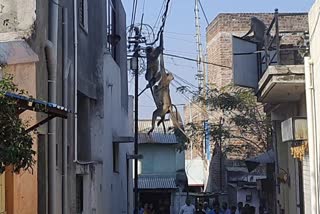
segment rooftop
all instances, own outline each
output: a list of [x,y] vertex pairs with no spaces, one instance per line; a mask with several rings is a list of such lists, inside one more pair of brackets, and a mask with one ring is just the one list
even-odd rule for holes
[[[172,130],[168,131],[168,129],[172,127],[173,126],[171,121],[167,120],[164,121],[165,126],[166,130],[166,134],[165,135],[163,127],[161,124],[158,128],[156,124],[156,126],[153,132],[149,134],[148,133],[151,128],[152,121],[150,120],[139,120],[139,144],[155,143],[162,144],[177,144],[178,142],[176,137]],[[158,122],[157,120],[156,123]]]

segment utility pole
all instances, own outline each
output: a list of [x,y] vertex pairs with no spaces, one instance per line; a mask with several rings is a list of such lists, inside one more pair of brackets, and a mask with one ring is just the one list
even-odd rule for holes
[[199,7],[199,0],[195,0],[195,10],[194,8],[195,16],[195,22],[196,32],[196,36],[197,54],[198,52],[197,59],[197,74],[198,82],[199,94],[201,94],[203,87],[204,87],[203,82],[204,75],[203,64],[202,65],[203,59],[202,50],[201,35],[200,26]]
[[134,149],[134,214],[138,214],[139,210],[139,203],[138,182],[138,153],[138,131],[139,133],[138,126],[138,107],[139,81],[139,47],[141,36],[140,28],[136,27],[134,29],[135,33],[134,40],[129,42],[134,44],[134,53],[132,58],[131,59],[131,68],[134,72],[135,82],[134,105],[135,104],[134,110],[135,112],[134,116],[135,122],[134,121],[135,126]]
[[220,134],[219,139],[219,150],[220,154],[219,159],[219,167],[220,181],[219,183],[220,191],[224,190],[223,189],[223,180],[222,163],[222,136],[223,138],[222,133],[222,128],[224,121],[225,120],[221,117],[220,116],[219,123],[219,130]]
[[[206,99],[206,78],[204,60],[201,38],[200,20],[199,13],[199,4],[200,4],[199,0],[195,0],[195,9],[194,7],[195,17],[196,36],[197,54],[197,71],[198,85],[199,95],[203,97],[205,101]],[[203,126],[205,130],[205,134],[202,145],[203,154],[206,154],[206,142],[208,140],[207,135],[209,135],[209,132],[208,132],[206,127],[208,123],[207,118],[208,118],[206,105],[202,103],[201,108],[204,110],[202,114]],[[207,144],[208,147],[211,143]]]

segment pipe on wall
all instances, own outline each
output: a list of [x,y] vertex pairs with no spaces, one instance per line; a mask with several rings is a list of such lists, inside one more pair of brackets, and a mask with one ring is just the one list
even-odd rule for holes
[[[55,214],[56,212],[56,174],[56,141],[57,143],[56,134],[56,119],[52,119],[49,123],[48,128],[48,166],[48,175],[49,173],[48,180],[48,208],[49,214]],[[45,48],[48,70],[48,92],[49,102],[56,103],[56,70],[57,66],[55,57],[54,56],[54,46],[51,41],[47,41]]]
[[[55,0],[55,2],[50,1],[49,6],[49,33],[48,35],[50,42],[48,41],[45,48],[48,66],[48,92],[49,102],[56,103],[57,94],[56,90],[57,68],[57,57],[58,35],[59,1],[60,0]],[[56,153],[57,155],[56,146],[57,141],[56,134],[56,119],[54,119],[49,122],[48,129],[48,150],[49,161],[48,168],[49,179],[48,206],[48,210],[49,214],[57,214],[57,197],[56,192],[57,188],[56,177]]]
[[78,114],[77,116],[78,110],[78,97],[77,93],[78,89],[78,31],[77,33],[78,27],[77,7],[77,0],[74,0],[74,162],[78,163],[78,144],[77,140],[78,138],[77,134],[78,128]]
[[[62,158],[63,162],[62,173],[62,208],[63,214],[68,214],[68,180],[68,125],[68,121],[66,118],[63,122],[63,143],[62,152],[63,154]],[[63,8],[63,106],[68,108],[69,110],[68,99],[68,80],[70,65],[68,62],[68,10],[67,8]]]

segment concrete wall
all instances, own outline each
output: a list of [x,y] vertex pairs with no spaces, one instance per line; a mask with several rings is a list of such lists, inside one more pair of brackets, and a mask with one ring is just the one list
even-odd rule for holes
[[[120,100],[121,96],[120,73],[119,68],[110,55],[106,54],[104,57],[103,73],[101,73],[103,82],[104,95],[100,97],[96,103],[92,105],[91,120],[91,154],[92,160],[97,160],[102,162],[102,174],[101,187],[95,187],[100,188],[101,196],[96,198],[103,211],[98,213],[102,213],[107,210],[111,213],[128,213],[132,208],[132,200],[131,196],[132,188],[132,173],[131,162],[127,162],[126,155],[132,153],[132,144],[120,144],[118,157],[119,163],[119,171],[113,171],[113,144],[117,143],[113,141],[113,136],[132,136],[132,120],[128,120],[128,115],[124,112],[132,112],[132,109],[128,110],[122,109]],[[90,200],[91,195],[87,195],[85,200]],[[128,106],[132,107],[132,103]]]
[[14,0],[10,1],[2,0],[0,2],[0,18],[2,21],[0,28],[0,40],[4,41],[8,41],[16,39],[20,39],[24,37],[28,38],[31,36],[36,18],[36,0],[28,0],[24,1]]
[[319,23],[320,1],[316,0],[313,5],[309,13],[309,21],[310,43],[310,59],[306,58],[305,64],[306,86],[306,92],[308,115],[308,137],[309,149],[310,188],[310,194],[305,196],[305,199],[310,199],[310,213],[314,214],[319,213],[320,209],[320,202],[318,197],[319,193],[318,191],[319,187],[319,155],[320,150],[319,146],[320,141],[318,135],[320,128],[319,119],[320,103],[320,99],[319,95],[320,91],[319,80],[320,75],[319,71],[320,65],[320,53],[319,49],[320,41],[319,37],[320,31]]

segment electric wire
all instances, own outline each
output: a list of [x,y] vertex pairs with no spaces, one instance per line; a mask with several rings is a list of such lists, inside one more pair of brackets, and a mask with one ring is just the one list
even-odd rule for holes
[[167,1],[166,5],[165,10],[162,17],[162,24],[157,34],[157,36],[155,40],[151,43],[147,44],[148,45],[153,45],[159,40],[161,32],[162,33],[163,33],[165,24],[166,23],[167,15],[169,7],[170,0],[167,0]]
[[[187,57],[174,54],[168,53],[163,53],[164,56],[167,56],[176,58],[183,59],[188,61],[197,62],[197,59],[195,59]],[[215,66],[229,69],[232,69],[232,67],[228,66],[215,63],[204,61],[202,61],[202,63]],[[140,55],[141,58],[146,58],[146,56]],[[127,55],[127,57],[134,57],[131,55]]]
[[207,23],[208,26],[209,24],[209,22],[203,7],[201,1],[202,0],[199,0],[199,3],[204,16]]
[[137,10],[138,0],[134,0],[135,4],[133,16],[133,18],[132,22],[133,20],[132,25],[134,25],[136,17]]
[[186,42],[190,44],[194,44],[197,43],[191,40],[181,38],[177,38],[170,36],[166,35],[165,38],[176,40]]
[[136,10],[137,4],[137,0],[133,0],[132,10],[131,19],[129,34],[129,37],[131,37],[133,32],[134,23],[135,23]]
[[[188,102],[193,104],[196,108],[204,113],[208,113],[207,112],[203,107],[201,107],[193,101],[192,100],[192,99],[188,97],[184,94],[180,93],[184,99]],[[175,86],[173,87],[177,89],[180,87],[176,86],[173,82],[172,85],[173,86]]]
[[154,24],[153,29],[159,28],[157,26],[159,21],[159,24],[160,24],[159,20],[160,22],[160,18],[164,8],[165,4],[165,0],[163,0],[162,6],[161,7],[157,18],[155,23]]
[[[164,55],[173,57],[182,59],[191,61],[196,62],[197,62],[197,59],[193,59],[188,57],[182,56],[177,55],[168,53],[164,53]],[[225,68],[232,69],[232,67],[223,65],[210,62],[203,61],[202,63],[215,66]]]

